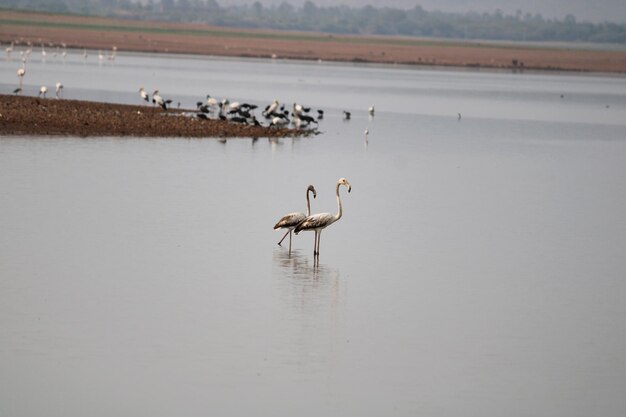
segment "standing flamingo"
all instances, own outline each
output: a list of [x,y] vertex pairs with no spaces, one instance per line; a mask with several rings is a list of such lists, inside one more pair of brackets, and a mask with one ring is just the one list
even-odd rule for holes
[[25,68],[25,64],[23,60],[22,64],[21,69],[20,67],[17,71],[17,75],[19,80],[19,87],[18,87],[21,91],[23,84],[23,78],[26,72]]
[[312,230],[315,232],[314,253],[314,257],[319,257],[321,231],[325,228],[337,221],[342,217],[342,206],[339,193],[340,184],[346,186],[349,193],[351,190],[351,185],[344,177],[338,180],[336,187],[336,195],[338,207],[338,211],[336,215],[332,215],[331,213],[321,213],[308,216],[299,224],[298,224],[294,230],[296,235],[303,230]]
[[316,191],[313,185],[309,185],[307,188],[306,194],[307,210],[306,215],[302,213],[298,212],[290,213],[284,216],[278,221],[274,227],[274,230],[279,229],[288,229],[286,233],[278,243],[279,247],[285,238],[289,234],[290,238],[289,243],[289,252],[291,252],[291,241],[292,237],[291,234],[294,229],[301,222],[310,215],[310,205],[309,192],[313,192],[313,197],[316,198]]

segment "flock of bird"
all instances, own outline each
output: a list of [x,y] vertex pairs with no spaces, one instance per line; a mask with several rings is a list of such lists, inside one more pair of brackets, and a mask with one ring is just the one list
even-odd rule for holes
[[351,191],[351,184],[344,178],[340,178],[336,184],[336,196],[338,209],[336,214],[326,213],[310,214],[310,199],[309,195],[311,192],[316,199],[317,193],[313,185],[308,186],[306,192],[306,198],[307,210],[306,214],[299,212],[288,213],[279,220],[274,226],[274,230],[282,229],[287,231],[278,244],[279,246],[289,234],[289,253],[291,253],[292,242],[292,233],[298,234],[302,231],[314,231],[314,259],[318,260],[320,252],[320,240],[322,230],[339,220],[342,216],[343,212],[339,191],[341,185],[346,186],[348,193]]
[[[235,123],[247,125],[263,126],[254,112],[259,105],[236,101],[231,102],[228,98],[219,100],[207,93],[205,100],[196,102],[196,111],[190,114],[199,119],[218,119]],[[310,108],[294,102],[291,111],[275,99],[260,112],[265,119],[268,127],[286,127],[292,124],[297,130],[306,129],[317,129],[320,122],[324,117],[324,110],[318,108],[314,113]],[[139,94],[141,101],[167,110],[174,100],[162,98],[158,90],[153,91],[151,99],[144,87],[139,87]],[[180,101],[177,106],[180,107]]]
[[[20,51],[21,66],[16,71],[18,79],[18,87],[13,90],[13,94],[20,95],[23,91],[23,80],[26,73],[26,64],[31,57],[33,50],[33,44],[27,41],[26,48]],[[64,62],[68,54],[66,43],[62,43],[56,46],[56,51],[51,54],[52,59],[60,56]],[[98,56],[100,63],[106,59],[112,61],[116,59],[117,47],[113,46],[109,54],[105,54],[100,49]],[[55,95],[58,100],[63,97],[62,91],[64,87],[62,83],[58,81],[55,85]],[[15,41],[5,48],[6,59],[10,60],[15,50]],[[48,55],[45,44],[41,43],[41,57],[42,61],[47,61]],[[49,88],[45,85],[42,85],[39,90],[38,96],[45,98]],[[88,57],[87,50],[83,48],[83,59],[86,61]],[[48,44],[48,47],[54,48],[55,44]]]

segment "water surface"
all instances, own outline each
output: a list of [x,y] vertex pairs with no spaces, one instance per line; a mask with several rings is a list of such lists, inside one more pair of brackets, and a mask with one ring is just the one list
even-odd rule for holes
[[[626,408],[626,340],[625,303],[626,194],[625,79],[618,77],[425,70],[368,66],[121,54],[114,63],[81,62],[79,58],[28,63],[27,93],[41,83],[65,82],[67,97],[137,103],[140,84],[190,106],[206,94],[267,105],[274,97],[290,105],[294,101],[326,109],[321,135],[302,139],[258,140],[91,138],[0,137],[0,415],[169,416],[173,415],[430,416],[622,416]],[[334,184],[342,176],[353,185],[350,195],[341,190],[345,217],[322,234],[320,266],[313,266],[313,234],[296,236],[292,254],[275,244],[282,236],[271,227],[284,213],[305,209],[305,186],[313,183],[319,191],[311,210],[335,212]],[[0,63],[1,87],[10,89],[16,61]],[[341,120],[343,109],[353,111],[352,121]],[[375,118],[367,118],[367,106],[376,105]]]

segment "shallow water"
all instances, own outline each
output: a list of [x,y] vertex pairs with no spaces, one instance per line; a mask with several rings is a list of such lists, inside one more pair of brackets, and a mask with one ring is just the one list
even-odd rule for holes
[[[25,79],[31,96],[39,83],[64,81],[66,97],[137,103],[140,84],[190,106],[206,94],[266,105],[275,97],[288,104],[297,101],[327,110],[319,136],[299,139],[253,140],[94,138],[0,138],[0,414],[15,416],[303,415],[554,416],[621,416],[626,409],[626,336],[625,314],[626,182],[623,165],[626,158],[626,79],[619,77],[428,70],[350,65],[120,54],[114,63],[84,62],[70,55],[66,61],[29,62]],[[305,186],[313,183],[319,191],[311,210],[335,212],[334,183],[345,176],[353,185],[350,195],[341,190],[345,217],[322,233],[320,266],[313,266],[312,233],[294,237],[292,254],[275,244],[282,235],[271,228],[285,212],[305,210]],[[10,90],[17,62],[0,62],[1,88]],[[370,119],[365,109],[376,104],[376,116]],[[350,122],[341,119],[343,109],[353,112]]]

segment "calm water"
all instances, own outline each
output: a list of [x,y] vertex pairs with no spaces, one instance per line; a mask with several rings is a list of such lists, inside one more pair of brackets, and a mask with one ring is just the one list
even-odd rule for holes
[[[626,259],[626,174],[626,78],[618,77],[425,70],[386,67],[119,54],[115,62],[98,65],[92,54],[86,64],[74,53],[65,60],[32,61],[27,66],[26,93],[34,96],[40,84],[65,83],[65,97],[136,103],[141,84],[189,107],[207,94],[266,105],[275,98],[290,104],[294,101],[326,109],[320,136],[279,141],[235,139],[222,143],[212,139],[0,138],[0,415],[15,416],[457,416],[623,416],[626,411]],[[313,183],[319,191],[311,210],[335,212],[334,184],[342,176],[352,183],[352,194],[341,193],[345,217],[322,234],[320,267],[313,267],[313,234],[296,236],[292,255],[276,244],[282,235],[271,228],[284,213],[305,210],[305,186]],[[15,88],[17,61],[0,61],[0,89],[7,92]],[[352,121],[341,120],[342,109],[353,111]],[[368,120],[366,108],[376,104],[376,117]]]

